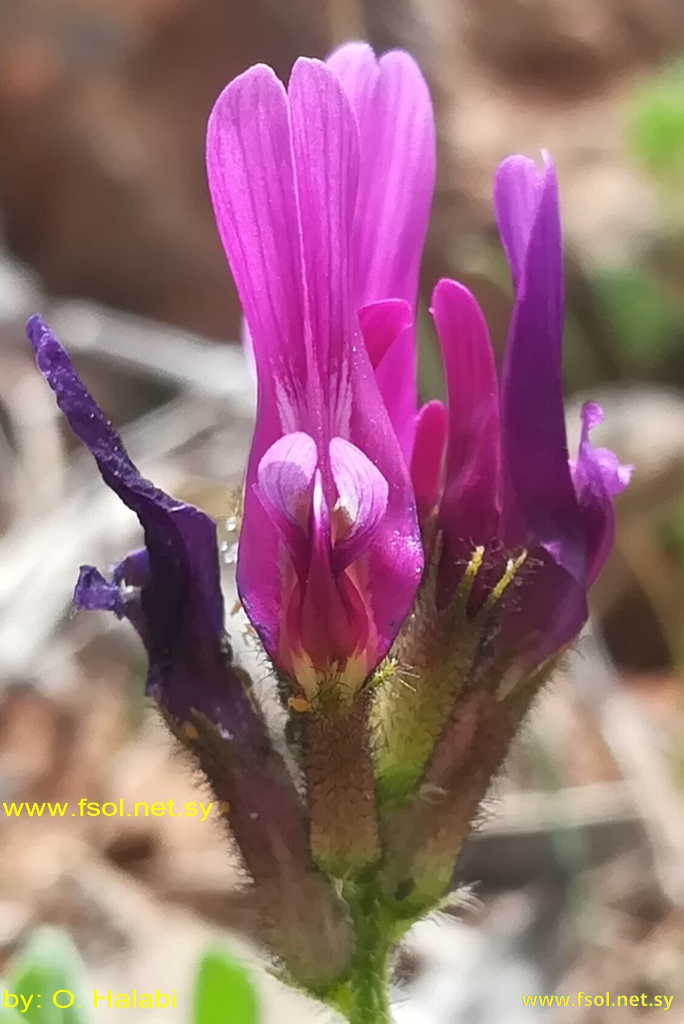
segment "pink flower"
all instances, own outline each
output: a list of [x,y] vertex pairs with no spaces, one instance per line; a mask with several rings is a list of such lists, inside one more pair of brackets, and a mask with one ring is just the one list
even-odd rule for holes
[[[241,602],[275,665],[297,683],[307,698],[336,683],[352,695],[386,654],[412,604],[422,570],[423,554],[407,460],[413,443],[416,398],[413,321],[418,269],[434,178],[434,133],[429,95],[417,67],[406,54],[387,54],[378,62],[368,47],[356,44],[337,50],[328,63],[302,58],[294,65],[287,91],[269,67],[256,65],[228,85],[217,101],[209,122],[207,150],[208,177],[218,226],[241,301],[253,348],[258,390],[257,420],[247,471],[237,574]],[[395,403],[388,388],[383,402],[373,369],[381,376],[401,375]]]

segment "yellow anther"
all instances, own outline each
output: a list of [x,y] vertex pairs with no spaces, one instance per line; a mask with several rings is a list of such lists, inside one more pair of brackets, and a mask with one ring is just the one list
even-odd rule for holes
[[523,551],[517,558],[508,560],[506,570],[503,575],[488,596],[483,606],[480,614],[489,612],[502,597],[507,589],[513,581],[519,570],[526,560],[528,555],[527,551]]
[[306,698],[297,696],[297,697],[288,697],[288,707],[298,713],[305,713],[311,710],[311,703]]
[[182,727],[184,733],[187,738],[193,741],[199,740],[199,732],[193,724],[185,722]]
[[367,686],[372,687],[381,685],[389,679],[393,678],[396,672],[397,666],[397,658],[392,656],[387,656],[380,664],[370,678]]
[[219,801],[217,806],[218,808],[218,812],[222,815],[229,815],[231,804],[227,801]]
[[474,551],[465,570],[464,574],[459,583],[457,590],[456,599],[465,604],[469,597],[476,579],[483,563],[485,550],[485,546],[478,546]]

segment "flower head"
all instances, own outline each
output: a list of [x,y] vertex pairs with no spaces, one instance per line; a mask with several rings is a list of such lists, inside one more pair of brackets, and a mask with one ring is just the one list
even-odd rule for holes
[[78,608],[110,611],[134,624],[146,648],[149,664],[146,692],[157,704],[172,732],[194,756],[222,804],[263,905],[266,936],[296,975],[314,985],[341,969],[350,953],[350,937],[336,898],[312,866],[305,812],[285,765],[273,746],[265,724],[249,692],[249,680],[235,663],[225,630],[215,522],[205,513],[160,491],[138,473],[117,434],[79,378],[67,354],[40,317],[33,316],[26,327],[38,364],[71,428],[92,453],[104,481],[137,516],[144,532],[145,547],[131,554],[115,568],[109,581],[93,566],[82,566],[73,599]]
[[495,204],[501,237],[512,273],[515,297],[500,382],[482,312],[470,292],[452,280],[441,280],[433,293],[432,311],[441,347],[447,385],[448,409],[431,402],[420,411],[412,469],[430,565],[416,607],[399,641],[399,661],[414,677],[414,686],[400,694],[387,688],[375,706],[388,740],[380,755],[381,800],[390,812],[387,890],[408,908],[426,907],[448,886],[457,855],[494,773],[503,761],[521,721],[563,650],[576,637],[587,618],[587,594],[611,547],[614,523],[613,498],[628,484],[631,469],[621,466],[613,452],[592,447],[588,431],[603,419],[601,409],[591,402],[584,405],[582,437],[576,459],[568,456],[560,359],[564,320],[561,236],[555,170],[547,156],[542,169],[521,156],[504,161],[496,177]]
[[437,527],[441,540],[437,587],[437,603],[442,608],[467,586],[469,614],[474,615],[488,603],[500,603],[499,644],[518,645],[529,670],[557,652],[577,635],[587,616],[586,594],[610,549],[613,530],[613,497],[627,485],[631,470],[621,467],[612,453],[592,447],[588,431],[602,419],[601,409],[591,402],[584,407],[582,440],[576,460],[570,460],[567,446],[562,381],[563,295],[562,252],[556,175],[548,156],[541,170],[524,157],[511,157],[500,166],[496,179],[495,200],[500,233],[512,275],[516,295],[499,384],[485,321],[473,295],[453,281],[441,280],[434,291],[432,310],[442,350],[448,389],[448,428],[443,430],[445,416],[421,435],[416,457],[445,443],[446,457],[443,493],[438,497]]
[[393,938],[442,898],[475,814],[532,700],[587,617],[587,593],[611,548],[615,497],[630,478],[613,453],[593,447],[588,434],[603,417],[598,405],[584,405],[579,450],[572,459],[567,450],[561,368],[563,320],[562,254],[556,176],[549,158],[541,169],[521,156],[504,161],[497,174],[494,205],[516,295],[502,371],[497,377],[485,320],[472,294],[452,280],[439,281],[431,308],[444,358],[448,400],[417,408],[415,314],[419,265],[434,181],[434,126],[426,85],[410,56],[394,52],[377,59],[368,46],[352,43],[323,61],[297,60],[286,89],[267,66],[256,65],[225,87],[210,117],[207,145],[208,177],[217,223],[240,298],[257,378],[257,422],[246,473],[237,573],[241,601],[277,673],[293,688],[286,705],[290,735],[305,801],[269,733],[246,672],[236,665],[225,633],[215,525],[203,512],[165,494],[143,479],[46,324],[36,317],[27,324],[37,363],[76,435],[89,447],[105,482],[138,517],[145,547],[124,559],[108,579],[92,566],[82,567],[75,594],[78,607],[110,610],[134,623],[149,656],[148,689],[176,737],[192,752],[220,800],[230,804],[230,825],[257,888],[268,940],[297,981],[342,1010],[381,1005],[366,983]]
[[[219,98],[210,118],[207,146],[208,175],[218,226],[240,297],[253,350],[258,390],[257,420],[247,471],[237,574],[240,597],[272,660],[308,699],[329,688],[353,696],[390,647],[412,603],[422,570],[422,550],[406,454],[412,445],[415,384],[412,325],[418,266],[434,176],[434,145],[430,107],[425,86],[414,63],[404,54],[388,55],[378,63],[369,48],[358,44],[336,52],[328,64],[302,58],[295,64],[286,90],[269,67],[255,66],[229,84]],[[384,405],[372,367],[381,375],[398,365],[407,381],[397,402]]]

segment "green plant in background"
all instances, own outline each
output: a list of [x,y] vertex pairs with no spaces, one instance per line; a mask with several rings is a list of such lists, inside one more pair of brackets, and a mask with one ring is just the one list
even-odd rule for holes
[[259,1008],[256,990],[248,970],[241,964],[227,955],[224,951],[216,948],[207,950],[202,957],[197,969],[194,985],[193,1007],[192,1018],[193,1024],[259,1024]]
[[[657,190],[661,205],[662,217],[651,238],[642,239],[638,253],[625,252],[625,262],[592,271],[590,280],[597,316],[590,342],[592,347],[601,350],[608,342],[614,370],[620,378],[669,376],[669,363],[684,344],[684,291],[681,285],[684,268],[684,206],[682,186],[684,179],[684,62],[683,58],[660,71],[641,80],[630,96],[625,109],[625,137],[628,149],[637,163],[648,172]],[[584,312],[571,308],[570,316]]]
[[656,375],[667,359],[681,347],[684,324],[684,308],[663,282],[647,267],[612,267],[596,272],[592,279],[598,305],[604,316],[612,336],[618,341],[620,350],[618,357],[625,376],[633,374],[639,377]]
[[[643,78],[631,93],[625,111],[625,137],[631,157],[649,174],[661,209],[650,238],[642,239],[639,254],[626,253],[625,265],[607,267],[592,275],[591,281],[596,306],[610,336],[619,377],[661,381],[669,388],[684,388],[683,361],[684,337],[684,57]],[[641,503],[637,522],[622,524],[632,538],[628,551],[622,550],[643,594],[651,605],[674,667],[682,674],[684,647],[683,607],[679,595],[684,592],[684,494],[668,488],[650,503]],[[594,342],[599,347],[606,339],[597,337]]]
[[[90,1016],[87,1009],[92,999],[92,991],[88,991],[85,966],[75,945],[67,933],[54,927],[42,926],[36,930],[11,963],[7,979],[0,982],[4,997],[0,1005],[0,1024],[88,1024]],[[257,992],[249,970],[217,946],[204,951],[197,967],[193,984],[192,1024],[259,1024],[260,1018]]]
[[664,185],[673,186],[680,191],[684,174],[684,58],[641,82],[630,109],[628,121],[628,139],[633,152],[641,163]]
[[87,1024],[88,1019],[84,964],[74,943],[66,933],[56,928],[44,926],[36,930],[11,963],[7,978],[0,986],[5,991],[0,1018],[0,1024],[16,1024],[20,1021],[30,1024]]

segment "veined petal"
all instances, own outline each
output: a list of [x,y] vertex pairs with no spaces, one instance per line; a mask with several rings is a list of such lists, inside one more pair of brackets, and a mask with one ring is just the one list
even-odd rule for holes
[[405,299],[414,310],[417,297],[419,267],[435,182],[435,136],[434,117],[428,88],[417,64],[408,53],[390,50],[378,60],[368,44],[352,43],[339,47],[326,61],[339,79],[350,100],[358,121],[362,156],[355,233],[355,257],[358,305],[390,297]]
[[363,453],[351,443],[338,436],[330,441],[330,462],[333,479],[338,493],[338,501],[333,511],[335,535],[333,542],[332,563],[334,573],[339,574],[365,551],[374,537],[387,509],[389,486],[383,475]]
[[[518,291],[523,285],[531,234],[539,212],[539,205],[544,185],[544,175],[554,171],[549,159],[545,157],[545,168],[541,176],[535,161],[522,156],[510,156],[498,168],[494,185],[494,198],[498,227],[502,244],[509,264],[514,290]],[[560,245],[560,227],[558,227],[558,240]]]
[[313,397],[303,398],[302,383],[308,380],[304,325],[306,317],[302,255],[288,102],[285,88],[270,68],[258,64],[231,82],[220,95],[212,111],[207,130],[207,173],[217,224],[249,329],[257,368],[260,396],[269,390],[269,404],[263,403],[259,422],[272,421],[271,443],[281,429],[286,431],[304,427]]
[[423,552],[413,489],[408,469],[378,390],[365,346],[361,343],[353,348],[351,360],[352,412],[348,440],[371,461],[388,484],[387,509],[364,556],[364,599],[371,610],[377,637],[375,656],[367,659],[376,665],[385,656],[411,607],[423,569]]
[[379,62],[371,46],[364,42],[343,43],[331,52],[326,59],[326,64],[336,75],[348,96],[360,125],[364,122],[364,116],[373,102],[380,75]]
[[[405,51],[389,51],[378,60],[368,44],[354,43],[337,48],[326,61],[343,85],[357,117],[360,135],[361,159],[354,239],[355,290],[357,305],[365,305],[388,297],[408,301],[415,322],[419,270],[435,183],[435,131],[433,110],[428,88],[417,64]],[[408,463],[413,443],[417,396],[417,382],[415,326],[409,327],[388,352],[378,373],[378,383]]]
[[[502,241],[510,263],[515,289],[515,301],[502,372],[502,444],[506,487],[504,541],[526,543],[525,534],[534,536],[579,582],[586,583],[586,568],[580,518],[569,469],[564,413],[561,356],[564,316],[562,250],[557,183],[554,167],[546,155],[543,171],[524,157],[511,157],[500,166],[495,182],[495,205]],[[513,516],[520,518],[513,529]]]
[[616,455],[608,449],[593,447],[589,435],[591,430],[603,422],[604,415],[600,405],[588,401],[581,409],[582,429],[577,459],[571,463],[573,480],[585,527],[589,572],[589,586],[596,579],[610,551],[613,542],[615,514],[612,498],[626,489],[632,474],[632,467],[621,465]]
[[305,338],[309,369],[308,388],[325,396],[324,408],[314,436],[323,454],[331,435],[347,432],[350,412],[349,358],[353,334],[356,330],[352,292],[351,240],[359,169],[358,133],[349,103],[335,75],[320,61],[300,57],[293,67],[288,89],[291,108],[293,145],[301,224],[302,247],[310,332]]
[[360,333],[353,290],[352,248],[358,173],[358,126],[345,93],[334,73],[321,62],[302,59],[294,67],[287,96],[269,69],[255,68],[231,84],[220,97],[209,125],[208,164],[215,209],[252,338],[258,377],[257,423],[248,467],[237,573],[239,592],[246,610],[268,653],[278,662],[283,621],[283,595],[289,586],[287,559],[283,560],[282,535],[259,497],[258,468],[264,456],[284,434],[305,433],[315,440],[326,499],[335,492],[328,445],[332,437],[343,437],[367,456],[388,483],[387,511],[367,549],[364,601],[371,607],[378,650],[365,654],[382,659],[410,606],[422,568],[422,553],[408,472],[380,396]]
[[310,418],[320,419],[321,395],[309,382],[306,340],[308,335],[302,251],[288,100],[284,87],[270,68],[258,65],[231,82],[219,97],[210,116],[207,137],[207,164],[209,184],[219,230],[243,308],[257,371],[257,410],[255,430],[246,473],[243,524],[237,570],[238,589],[249,618],[255,624],[270,656],[277,655],[282,581],[279,570],[280,535],[258,497],[256,489],[259,463],[266,452],[283,434],[307,428]]
[[[315,353],[329,405],[330,440],[334,435],[350,442],[371,461],[388,484],[387,510],[366,551],[367,566],[365,599],[369,604],[378,636],[377,649],[370,658],[376,664],[386,653],[410,607],[422,570],[422,555],[413,494],[407,468],[382,401],[359,330],[352,294],[352,233],[358,169],[358,130],[349,103],[335,75],[322,63],[302,59],[295,65],[289,87],[307,280],[315,342]],[[323,476],[326,492],[332,481]]]
[[439,282],[433,293],[432,311],[440,342],[446,377],[449,414],[449,433],[445,488],[440,518],[446,541],[453,535],[462,538],[471,546],[490,541],[497,533],[499,500],[499,413],[496,371],[486,323],[477,302],[467,289],[454,281],[444,279]]

